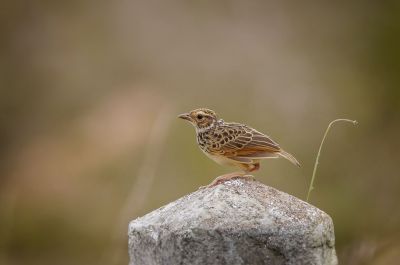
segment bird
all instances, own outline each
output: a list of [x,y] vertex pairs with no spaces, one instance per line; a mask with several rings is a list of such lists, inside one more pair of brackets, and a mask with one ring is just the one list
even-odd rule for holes
[[196,133],[198,146],[207,156],[219,164],[238,167],[241,171],[227,174],[218,177],[210,184],[206,187],[211,187],[234,178],[238,178],[255,179],[248,173],[260,170],[260,160],[266,159],[283,157],[297,166],[301,165],[294,156],[284,150],[273,140],[268,136],[247,125],[234,122],[226,122],[222,119],[219,119],[215,111],[205,108],[199,108],[186,113],[178,115],[178,117],[189,122],[194,126]]

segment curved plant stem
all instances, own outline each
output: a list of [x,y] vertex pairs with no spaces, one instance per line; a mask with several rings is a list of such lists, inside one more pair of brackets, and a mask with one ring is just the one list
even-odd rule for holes
[[357,125],[357,121],[356,120],[344,119],[337,119],[330,122],[325,132],[319,148],[314,166],[310,184],[309,187],[306,200],[308,203],[311,191],[314,189],[313,183],[314,184],[315,177],[319,162],[319,159],[323,144],[328,133],[331,127],[334,123],[343,121],[352,123],[355,125]]

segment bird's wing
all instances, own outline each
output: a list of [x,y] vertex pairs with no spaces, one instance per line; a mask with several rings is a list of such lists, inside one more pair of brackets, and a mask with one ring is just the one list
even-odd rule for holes
[[226,123],[218,128],[215,133],[219,139],[216,143],[217,145],[215,149],[220,154],[232,159],[237,158],[242,158],[259,159],[272,157],[276,157],[278,152],[281,150],[278,144],[265,135],[248,126],[236,123]]

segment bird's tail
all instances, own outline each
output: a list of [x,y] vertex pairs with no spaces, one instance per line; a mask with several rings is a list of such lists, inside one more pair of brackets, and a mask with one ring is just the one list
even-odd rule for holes
[[295,165],[299,167],[300,167],[300,164],[294,156],[287,152],[281,149],[279,153],[280,156],[284,158],[285,158],[291,162]]

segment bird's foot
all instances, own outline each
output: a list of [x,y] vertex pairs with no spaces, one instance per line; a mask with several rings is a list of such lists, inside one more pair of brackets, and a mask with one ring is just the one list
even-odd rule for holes
[[225,182],[234,179],[244,179],[253,181],[255,180],[254,176],[246,174],[242,172],[232,172],[234,173],[225,174],[218,177],[212,182],[208,185],[206,186],[202,186],[198,189],[210,188]]

